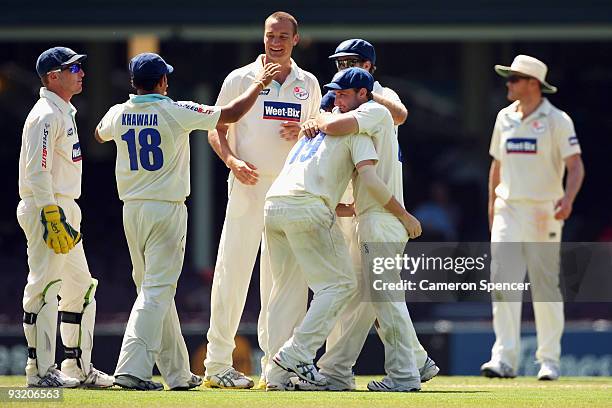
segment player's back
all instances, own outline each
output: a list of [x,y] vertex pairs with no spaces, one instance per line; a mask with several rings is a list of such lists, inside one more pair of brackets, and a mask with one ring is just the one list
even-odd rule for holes
[[218,108],[201,105],[191,102],[175,102],[165,96],[156,95],[132,95],[127,102],[113,107],[102,120],[98,129],[100,133],[104,127],[104,133],[114,140],[117,146],[116,178],[120,200],[140,200],[183,201],[190,191],[190,176],[189,163],[190,159],[189,134],[192,129],[211,129],[215,127],[220,112]]
[[340,137],[334,136],[328,136],[321,132],[315,138],[309,139],[305,137],[299,140],[289,154],[280,174],[271,187],[266,197],[314,195],[321,198],[331,210],[335,208],[346,188],[357,163],[364,160],[378,160],[370,137],[359,134]]

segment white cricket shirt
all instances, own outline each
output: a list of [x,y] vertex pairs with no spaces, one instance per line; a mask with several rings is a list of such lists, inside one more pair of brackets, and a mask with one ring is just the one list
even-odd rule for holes
[[[321,98],[321,93],[317,79],[310,73],[299,68],[292,59],[292,68],[291,72],[282,85],[274,81],[261,92],[256,103],[238,122],[229,125],[228,140],[233,151],[242,160],[248,161],[256,166],[260,175],[265,176],[277,176],[282,168],[288,153],[295,144],[281,138],[279,134],[283,120],[302,124],[305,120],[315,117],[319,110]],[[264,55],[260,55],[254,62],[230,73],[225,79],[216,103],[217,106],[225,105],[243,93],[253,82],[257,75],[263,68],[263,59]]]
[[490,155],[500,162],[500,182],[495,191],[496,195],[505,200],[533,200],[540,201],[557,200],[563,196],[563,177],[565,169],[564,159],[581,151],[572,120],[566,113],[553,106],[547,99],[543,98],[542,104],[523,121],[521,113],[517,112],[518,100],[499,112],[495,123],[490,146]]
[[175,102],[169,98],[158,94],[130,95],[130,99],[124,103],[113,106],[102,119],[97,128],[99,136],[106,141],[113,140],[117,147],[116,176],[119,198],[124,201],[131,200],[153,200],[183,202],[190,192],[190,160],[189,133],[195,129],[210,130],[216,127],[221,111],[219,107],[202,105],[194,102],[186,101]]
[[22,142],[19,163],[19,194],[21,198],[33,197],[37,207],[41,208],[51,204],[57,204],[54,195],[58,194],[76,199],[81,195],[82,160],[81,149],[75,119],[76,109],[72,104],[65,101],[52,91],[42,87],[40,91],[40,98],[29,113],[25,122],[22,133]]
[[356,164],[364,160],[377,160],[378,156],[371,138],[360,134],[340,137],[327,135],[320,133],[314,138],[310,139],[303,137],[299,140],[289,154],[281,172],[268,191],[266,198],[282,196],[299,196],[312,195],[321,198],[333,212],[345,191]]

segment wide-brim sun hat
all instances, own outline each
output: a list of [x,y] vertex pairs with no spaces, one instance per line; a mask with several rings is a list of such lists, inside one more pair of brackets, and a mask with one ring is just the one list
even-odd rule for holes
[[558,88],[546,82],[546,77],[548,69],[546,65],[541,61],[533,57],[525,55],[517,55],[510,66],[499,65],[495,65],[494,69],[501,77],[507,77],[513,74],[520,74],[532,77],[538,80],[542,86],[542,93],[552,94],[557,92]]

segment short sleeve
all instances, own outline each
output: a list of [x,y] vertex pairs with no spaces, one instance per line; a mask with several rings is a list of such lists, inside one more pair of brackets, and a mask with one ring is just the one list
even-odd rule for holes
[[100,121],[97,127],[97,131],[100,138],[104,141],[108,141],[112,140],[113,136],[113,131],[112,133],[114,121],[118,109],[121,105],[115,105],[108,111]]
[[312,84],[311,95],[308,115],[305,119],[312,119],[316,117],[319,112],[322,98],[320,87],[318,81],[314,77]]
[[383,106],[377,103],[368,102],[361,105],[356,109],[350,112],[357,120],[359,128],[359,133],[363,133],[372,136],[374,136],[379,125],[384,119],[385,115],[390,115],[387,109]]
[[221,106],[209,106],[190,101],[178,101],[173,103],[172,115],[177,122],[185,131],[200,130],[211,130],[215,129],[221,113]]
[[382,96],[387,99],[391,100],[398,103],[402,103],[400,98],[398,94],[393,90],[387,87],[384,87],[383,90]]
[[489,153],[495,160],[501,160],[501,145],[500,147],[501,139],[501,130],[499,120],[499,116],[498,116],[494,125],[493,131],[490,144]]
[[240,87],[241,76],[237,75],[236,71],[234,71],[225,78],[215,104],[217,106],[224,106],[228,104],[237,97],[241,94]]
[[557,143],[561,157],[564,159],[572,155],[581,153],[580,145],[577,137],[572,119],[566,113],[562,112],[560,116],[555,119],[557,119],[553,129],[554,133],[554,137]]
[[378,156],[376,151],[371,137],[361,134],[354,135],[348,136],[349,140],[349,145],[353,162],[356,166],[360,162],[367,160],[373,160],[378,161]]

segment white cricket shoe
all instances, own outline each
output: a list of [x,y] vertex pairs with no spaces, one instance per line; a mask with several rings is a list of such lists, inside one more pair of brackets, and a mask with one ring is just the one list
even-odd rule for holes
[[313,384],[322,386],[327,384],[326,377],[319,373],[315,365],[311,362],[305,362],[294,359],[281,350],[273,357],[273,361],[280,367],[288,372],[292,372],[302,379]]
[[503,362],[497,362],[492,360],[485,363],[481,366],[481,375],[490,378],[515,378],[516,374],[513,368],[507,364]]
[[114,377],[103,372],[95,368],[90,363],[90,368],[87,375],[84,374],[83,370],[76,365],[66,364],[62,363],[62,372],[68,376],[78,379],[80,382],[80,386],[84,388],[106,388],[114,386]]
[[392,379],[388,377],[384,377],[381,381],[370,381],[367,386],[368,390],[372,391],[381,392],[415,392],[420,391],[421,387],[420,381],[408,384],[401,384],[395,383]]
[[419,369],[420,379],[421,383],[427,382],[433,378],[438,374],[440,370],[438,366],[436,365],[435,361],[428,356],[425,362],[424,366]]
[[211,388],[243,389],[251,389],[254,385],[254,381],[232,367],[231,367],[217,374],[206,377],[205,386]]
[[275,364],[266,374],[266,385],[264,389],[267,391],[295,391],[295,385],[299,379],[295,374],[288,372]]
[[560,376],[560,371],[558,363],[551,361],[546,360],[541,363],[540,369],[537,375],[537,379],[543,381],[549,381],[558,380]]
[[306,381],[302,379],[298,379],[298,380],[295,384],[295,390],[300,391],[353,391],[357,389],[353,381],[350,385],[342,382],[338,382],[334,380],[330,377],[326,377],[328,383],[325,385],[316,385]]
[[68,376],[59,370],[55,364],[48,369],[46,374],[42,377],[37,374],[27,376],[27,387],[46,388],[74,388],[80,385],[79,379]]

